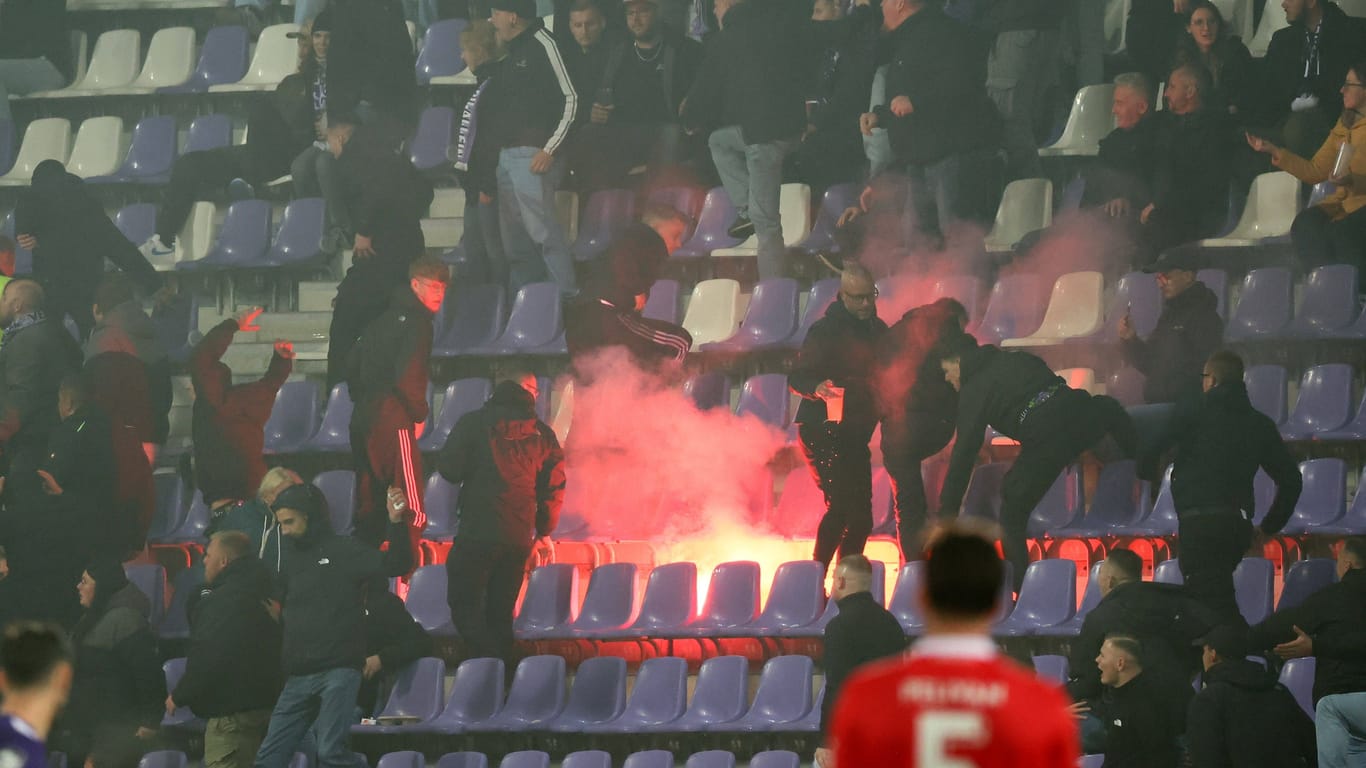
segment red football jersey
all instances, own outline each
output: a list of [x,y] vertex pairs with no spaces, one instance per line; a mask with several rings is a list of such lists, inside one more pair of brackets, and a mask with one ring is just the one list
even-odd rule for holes
[[989,638],[972,636],[937,636],[920,640],[906,657],[876,663],[855,674],[840,691],[831,735],[837,768],[1074,768],[1079,758],[1079,739],[1075,720],[1067,710],[1069,702],[1060,688],[1037,679],[1034,673],[999,655]]

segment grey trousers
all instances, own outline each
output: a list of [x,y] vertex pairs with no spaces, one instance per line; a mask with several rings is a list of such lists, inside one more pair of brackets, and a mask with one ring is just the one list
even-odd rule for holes
[[719,128],[710,135],[709,144],[713,160],[723,184],[739,215],[746,215],[754,225],[758,246],[758,268],[760,279],[783,277],[786,272],[786,257],[780,215],[780,192],[784,159],[796,146],[794,139],[752,144],[745,143],[739,125]]
[[1042,111],[1048,109],[1045,93],[1056,81],[1058,34],[1057,30],[1018,30],[998,33],[988,59],[986,88],[1003,119],[1007,160],[1007,179],[1039,177],[1042,173],[1037,151],[1039,138],[1035,136],[1034,126]]

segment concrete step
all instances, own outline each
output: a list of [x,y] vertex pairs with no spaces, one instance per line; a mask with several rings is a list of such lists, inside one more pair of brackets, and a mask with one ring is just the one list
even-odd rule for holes
[[459,244],[464,228],[463,219],[451,218],[428,218],[421,221],[426,248],[431,249],[435,248],[446,249],[452,248]]
[[[234,343],[271,342],[277,339],[288,339],[297,343],[303,341],[326,341],[332,315],[329,307],[329,311],[306,311],[283,313],[264,313],[256,320],[262,330],[255,332],[237,332]],[[214,307],[200,309],[199,326],[201,330],[206,331],[233,315],[220,315]]]
[[434,191],[434,198],[429,210],[429,218],[464,218],[465,198],[464,190],[459,188],[439,188]]
[[333,299],[335,298],[338,282],[334,281],[309,281],[298,283],[298,307],[301,312],[331,312]]
[[[247,380],[258,378],[267,371],[273,352],[273,343],[255,342],[251,343],[237,343],[230,346],[223,358],[223,362],[233,370],[235,380]],[[326,362],[327,340],[320,341],[295,341],[296,358],[293,372],[300,374],[324,374],[326,370]]]

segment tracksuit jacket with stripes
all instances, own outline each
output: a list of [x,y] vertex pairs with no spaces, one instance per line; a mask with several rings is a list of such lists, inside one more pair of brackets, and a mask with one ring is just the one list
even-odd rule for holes
[[533,20],[530,27],[507,44],[508,54],[500,66],[498,77],[490,81],[491,95],[497,106],[491,135],[498,137],[502,147],[537,147],[553,155],[559,152],[569,134],[579,104],[579,100],[560,52],[553,38],[539,20]]

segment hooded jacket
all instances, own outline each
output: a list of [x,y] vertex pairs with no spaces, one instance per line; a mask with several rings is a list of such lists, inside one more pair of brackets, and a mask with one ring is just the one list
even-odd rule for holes
[[1322,2],[1323,16],[1320,33],[1318,66],[1310,68],[1306,79],[1306,56],[1309,46],[1308,33],[1301,19],[1273,34],[1262,62],[1262,88],[1266,102],[1265,113],[1268,122],[1277,122],[1290,113],[1293,100],[1306,91],[1317,97],[1320,108],[1331,118],[1336,118],[1342,110],[1341,87],[1348,70],[1366,49],[1366,21],[1348,16],[1335,2]]
[[872,383],[875,374],[877,345],[889,328],[876,314],[867,320],[859,320],[838,299],[829,306],[824,316],[812,325],[804,341],[789,380],[791,390],[802,397],[795,419],[796,424],[817,424],[825,421],[827,416],[825,401],[816,396],[815,391],[823,381],[831,380],[835,386],[845,388],[842,431],[852,437],[860,435],[865,442],[869,439],[878,419]]
[[497,385],[491,398],[479,409],[465,415],[456,423],[437,461],[438,472],[450,483],[461,483],[459,538],[470,540],[496,542],[515,547],[528,547],[536,537],[549,535],[558,523],[565,487],[563,452],[551,428],[536,418],[534,399],[515,382],[505,381]]
[[192,414],[192,430],[197,483],[207,503],[225,499],[240,500],[252,498],[267,470],[264,458],[264,426],[270,415],[278,391],[292,371],[292,361],[274,353],[265,375],[258,381],[233,386],[231,370],[221,360],[239,327],[236,319],[228,319],[211,329],[191,351],[189,365],[195,396]]
[[1255,650],[1272,649],[1275,645],[1295,638],[1293,627],[1298,627],[1312,637],[1316,661],[1313,697],[1316,702],[1325,695],[1366,692],[1366,570],[1358,568],[1347,571],[1341,580],[1308,596],[1300,605],[1279,611],[1249,631],[1249,647]]
[[527,29],[507,43],[507,55],[496,78],[489,82],[496,105],[492,134],[504,148],[533,147],[554,155],[560,151],[569,135],[582,98],[592,97],[577,93],[556,43],[539,18],[533,19]]
[[351,206],[356,233],[370,238],[377,256],[396,260],[405,265],[425,253],[425,242],[420,223],[434,196],[431,184],[413,165],[406,154],[400,155],[387,148],[374,131],[361,127],[347,144],[338,163],[346,196]]
[[[277,500],[277,509],[297,504],[308,520],[304,534],[284,542],[292,551],[278,577],[277,586],[283,605],[283,636],[282,667],[288,676],[310,674],[336,668],[362,669],[365,656],[365,612],[362,593],[366,583],[379,577],[398,577],[411,571],[413,556],[407,521],[387,522],[387,549],[382,552],[355,539],[334,534],[325,500],[315,487],[307,484],[286,489]],[[292,501],[285,495],[306,497],[304,502]]]
[[1186,732],[1191,768],[1297,768],[1316,765],[1315,725],[1283,685],[1279,684],[1274,674],[1255,662],[1240,658],[1222,661],[1204,672],[1202,689],[1189,704]]
[[1147,403],[1175,402],[1183,397],[1199,393],[1204,362],[1221,346],[1224,324],[1217,312],[1217,296],[1198,280],[1181,293],[1165,302],[1155,328],[1146,340],[1137,337],[1120,343],[1125,361],[1145,375],[1144,398]]
[[[95,368],[90,377],[95,386],[94,396],[117,421],[120,413],[125,415],[121,420],[137,429],[142,442],[164,443],[169,433],[169,411],[172,405],[171,366],[167,352],[157,334],[156,326],[137,301],[128,301],[106,312],[93,329],[85,347],[86,366]],[[134,357],[143,368],[144,392],[140,398],[135,384],[126,387],[120,383],[120,372],[127,371],[127,376],[137,378],[119,354]]]
[[347,368],[347,381],[355,407],[352,420],[353,435],[384,419],[405,427],[424,422],[430,413],[427,399],[428,367],[433,335],[432,313],[421,304],[406,282],[396,291],[388,309],[366,327],[350,352]]
[[76,661],[71,697],[62,719],[73,729],[85,735],[76,737],[88,748],[91,737],[101,726],[126,725],[129,735],[139,727],[158,728],[164,713],[165,682],[154,639],[148,624],[151,604],[138,587],[124,580],[121,585],[114,579],[123,575],[120,568],[117,574],[110,570],[112,576],[92,574],[97,580],[97,592],[105,584],[113,583],[112,592],[107,598],[97,593],[96,600],[75,629]]
[[1276,485],[1275,499],[1259,527],[1265,535],[1273,535],[1285,525],[1294,509],[1302,489],[1302,478],[1297,464],[1271,419],[1252,407],[1243,381],[1217,385],[1206,392],[1198,411],[1189,418],[1178,419],[1182,431],[1177,436],[1177,452],[1172,471],[1171,486],[1173,501],[1178,514],[1188,510],[1219,508],[1241,510],[1250,516],[1254,509],[1253,478],[1259,468],[1265,470]]
[[15,319],[6,330],[0,344],[0,445],[10,458],[26,450],[45,450],[50,433],[58,423],[57,396],[62,378],[80,370],[80,351],[61,323],[48,320],[41,311]]
[[184,673],[172,695],[177,705],[190,708],[198,717],[213,718],[273,707],[282,685],[280,673],[281,628],[263,607],[273,590],[270,574],[262,562],[251,553],[230,562],[218,575],[213,583],[192,594],[187,605],[191,629]]

